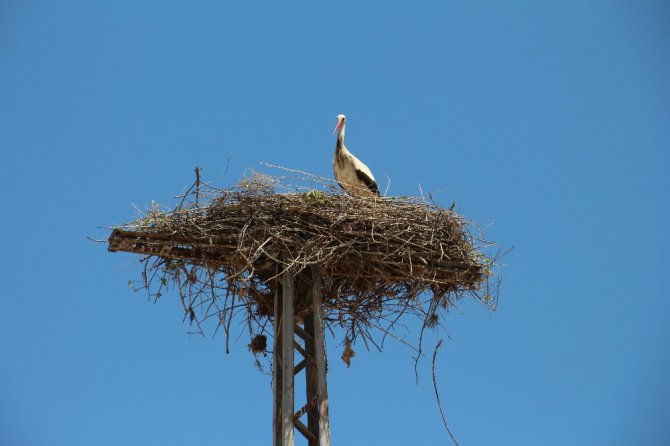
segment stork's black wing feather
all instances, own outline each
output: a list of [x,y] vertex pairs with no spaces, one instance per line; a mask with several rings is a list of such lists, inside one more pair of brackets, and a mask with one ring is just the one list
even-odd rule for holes
[[371,178],[364,172],[358,169],[355,170],[355,171],[357,175],[358,179],[362,181],[370,191],[377,195],[380,195],[380,193],[377,185],[375,181]]

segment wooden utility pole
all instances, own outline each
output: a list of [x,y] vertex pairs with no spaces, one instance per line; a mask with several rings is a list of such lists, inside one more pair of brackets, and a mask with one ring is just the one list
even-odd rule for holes
[[[330,446],[330,436],[326,374],[326,358],[320,276],[318,268],[313,267],[309,276],[309,287],[296,286],[296,276],[290,268],[281,273],[275,296],[274,309],[274,374],[273,378],[274,392],[273,446],[294,446],[294,432],[296,428],[308,441],[309,446]],[[304,405],[296,412],[294,403],[294,377],[305,369],[306,392]],[[295,305],[297,291],[304,293],[306,306],[296,314]],[[294,351],[297,351],[302,359],[296,365],[294,359]],[[306,415],[307,425],[300,419]]]

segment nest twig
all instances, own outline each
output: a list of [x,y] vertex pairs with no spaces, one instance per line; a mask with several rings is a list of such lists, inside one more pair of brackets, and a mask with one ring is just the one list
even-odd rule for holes
[[[251,341],[261,334],[272,335],[273,299],[278,272],[291,267],[299,276],[311,265],[318,265],[321,271],[325,321],[328,328],[343,327],[349,342],[363,341],[380,349],[386,336],[391,335],[401,315],[417,315],[424,321],[424,327],[435,326],[440,312],[447,311],[466,294],[495,309],[497,298],[495,287],[490,287],[495,261],[484,254],[493,244],[475,236],[476,227],[461,215],[422,198],[404,197],[361,198],[345,195],[327,180],[297,171],[283,177],[273,177],[255,173],[230,189],[219,189],[200,182],[200,174],[196,170],[196,182],[182,197],[174,210],[155,206],[134,221],[114,228],[109,240],[110,251],[124,251],[144,254],[142,284],[157,299],[169,288],[177,289],[186,315],[202,334],[202,323],[213,317],[225,332],[228,343],[232,321],[237,315],[246,323]],[[375,339],[374,332],[382,332],[382,343]],[[299,293],[295,311],[301,310]],[[251,351],[262,350],[252,342]]]

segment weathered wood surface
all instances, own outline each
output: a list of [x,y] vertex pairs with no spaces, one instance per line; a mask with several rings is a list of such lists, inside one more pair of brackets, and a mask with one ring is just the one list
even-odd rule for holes
[[328,394],[326,377],[327,371],[327,367],[323,318],[323,311],[320,278],[320,273],[317,267],[312,267],[312,302],[314,330],[313,334],[314,338],[314,354],[317,365],[316,368],[316,393],[318,397],[318,423],[319,441],[318,446],[330,446],[331,442],[330,435]]
[[275,301],[275,342],[274,385],[275,389],[274,414],[274,431],[273,442],[274,446],[294,446],[294,440],[294,317],[294,305],[295,279],[291,270],[287,270],[282,273],[280,292],[277,293]]

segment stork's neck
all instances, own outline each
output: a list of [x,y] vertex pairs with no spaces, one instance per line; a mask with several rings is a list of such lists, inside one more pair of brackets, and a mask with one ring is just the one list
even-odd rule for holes
[[343,123],[341,127],[337,137],[336,150],[338,152],[346,149],[344,145],[345,129],[345,123]]

